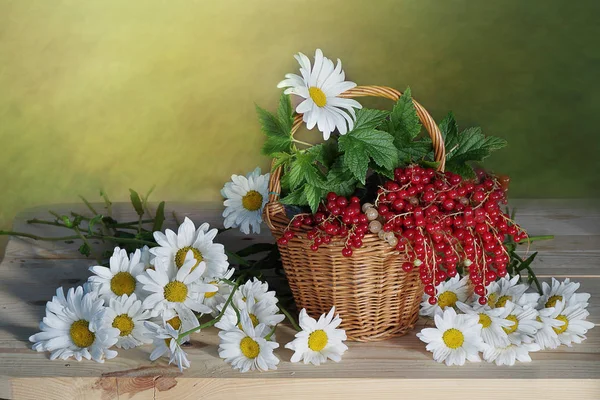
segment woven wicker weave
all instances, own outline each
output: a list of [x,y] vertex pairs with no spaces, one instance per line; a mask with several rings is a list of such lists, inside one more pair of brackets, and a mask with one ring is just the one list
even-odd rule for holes
[[[298,309],[305,308],[310,316],[316,317],[327,312],[334,306],[343,320],[341,327],[345,329],[349,340],[362,341],[383,340],[406,333],[413,328],[418,317],[419,305],[423,290],[420,283],[418,268],[408,273],[404,272],[401,267],[406,258],[374,234],[368,233],[364,238],[362,247],[354,250],[352,257],[343,257],[341,253],[344,243],[332,240],[329,244],[322,244],[317,252],[310,250],[311,241],[306,238],[306,231],[296,231],[297,236],[283,246],[279,246],[284,269]],[[266,221],[275,238],[280,238],[290,221],[277,197],[280,192],[281,167],[272,173],[269,185],[270,196],[264,212]],[[419,118],[432,139],[436,161],[440,163],[438,169],[444,171],[445,151],[442,135],[434,120],[420,104],[414,102]],[[375,86],[364,86],[352,89],[340,95],[345,98],[368,96],[384,97],[396,101],[402,94],[391,88]],[[293,127],[293,133],[301,126],[301,116],[297,114]]]

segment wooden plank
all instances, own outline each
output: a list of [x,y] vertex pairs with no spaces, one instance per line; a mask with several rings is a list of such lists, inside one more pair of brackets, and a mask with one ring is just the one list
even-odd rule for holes
[[158,377],[153,380],[154,386],[146,389],[149,379],[140,383],[136,380],[132,391],[132,385],[118,378],[115,385],[106,382],[104,378],[59,378],[41,381],[33,378],[15,378],[12,383],[16,399],[31,400],[64,400],[97,399],[106,400],[116,398],[114,386],[119,398],[138,400],[195,400],[200,398],[204,400],[226,400],[242,398],[259,398],[265,400],[318,398],[323,399],[366,399],[397,400],[401,392],[401,398],[432,398],[433,393],[443,393],[443,399],[464,399],[467,392],[469,397],[482,398],[488,400],[504,400],[508,398],[522,398],[523,393],[539,393],[545,400],[584,399],[597,399],[600,395],[600,388],[596,381],[575,379],[541,379],[537,380],[517,379],[496,380],[490,379],[467,379],[463,378],[439,380],[411,379],[388,379],[374,378],[355,380],[342,378],[322,379],[296,379],[293,375],[276,381],[267,379],[177,378],[173,379]]

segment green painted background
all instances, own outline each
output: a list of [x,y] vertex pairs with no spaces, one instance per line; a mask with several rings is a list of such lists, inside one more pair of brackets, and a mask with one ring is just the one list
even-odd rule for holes
[[489,159],[489,167],[512,175],[512,197],[587,197],[600,195],[600,131],[600,44],[599,3],[595,0],[559,1],[536,0],[454,1],[449,0],[237,1],[62,0],[0,0],[0,227],[8,227],[17,210],[39,204],[74,201],[79,193],[95,200],[101,185],[116,199],[126,199],[129,186],[144,191],[156,183],[156,200],[218,200],[220,188],[232,173],[241,173],[269,163],[259,152],[263,140],[254,114],[254,101],[273,110],[280,92],[275,86],[285,73],[298,71],[291,54],[301,50],[311,56],[319,46],[329,58],[342,58],[348,78],[360,84],[381,84],[403,89],[410,84],[414,95],[438,120],[452,109],[462,126],[480,124],[486,133],[505,137],[511,146]]

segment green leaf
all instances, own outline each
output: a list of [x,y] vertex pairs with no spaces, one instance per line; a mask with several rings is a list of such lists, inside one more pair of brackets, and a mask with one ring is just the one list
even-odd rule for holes
[[276,245],[272,243],[255,243],[236,252],[237,255],[241,257],[246,257],[250,255],[261,253],[261,252],[272,251]]
[[319,205],[324,194],[324,190],[320,187],[307,183],[304,187],[304,191],[306,194],[307,201],[313,213],[316,213]]
[[363,185],[366,180],[366,175],[370,157],[378,165],[387,169],[394,169],[398,155],[396,148],[394,146],[394,138],[386,132],[377,130],[371,127],[356,129],[339,138],[339,147],[344,153],[344,164]]
[[267,138],[262,148],[262,153],[267,156],[273,157],[273,154],[283,152],[291,152],[292,142],[291,137],[287,138],[278,136],[272,136]]
[[290,169],[288,173],[290,188],[293,190],[299,187],[305,182],[318,187],[322,186],[324,182],[324,179],[314,162],[315,160],[314,154],[307,152],[296,152],[296,156],[290,165]]
[[328,141],[321,144],[316,145],[306,150],[311,153],[315,160],[327,168],[330,168],[335,161],[338,156],[337,144],[333,141]]
[[81,254],[86,256],[86,257],[90,256],[91,252],[91,250],[88,244],[87,243],[83,243],[79,248],[78,250]]
[[465,129],[461,134],[457,134],[455,138],[448,135],[447,144],[447,163],[452,162],[458,164],[465,163],[469,161],[482,161],[494,151],[504,147],[508,143],[504,139],[492,136],[487,136],[483,135],[479,127]]
[[404,145],[417,137],[421,130],[421,124],[412,99],[410,88],[407,88],[403,95],[398,100],[394,106],[390,115],[390,119],[388,123],[388,132],[392,134],[396,140],[398,144]]
[[138,216],[142,216],[144,215],[144,211],[143,207],[142,202],[138,193],[132,189],[129,189],[131,202]]
[[451,172],[455,173],[467,179],[471,179],[476,177],[474,170],[468,163],[464,163],[449,161],[445,165],[445,170]]
[[278,152],[273,154],[272,154],[274,161],[272,165],[271,172],[274,172],[278,167],[283,166],[284,166],[290,163],[290,162],[294,155],[283,152]]
[[290,205],[295,205],[299,206],[308,205],[308,200],[305,192],[302,187],[290,193],[286,196],[280,199],[280,203]]
[[369,129],[373,129],[379,127],[384,121],[390,113],[388,112],[390,111],[371,109],[365,109],[363,108],[357,112],[355,125],[353,131],[358,130]]
[[456,122],[455,118],[452,112],[449,112],[445,118],[439,123],[439,127],[443,138],[447,146],[447,141],[451,138],[455,138],[458,134],[458,126]]
[[384,176],[392,180],[394,179],[394,171],[393,169],[389,169],[382,167],[378,166],[376,163],[372,162],[370,163],[369,164],[369,169],[373,170],[376,173]]
[[103,217],[103,215],[99,214],[97,215],[95,215],[88,223],[88,231],[90,235],[93,235],[93,231],[92,230],[95,225],[96,224],[102,221]]
[[349,170],[344,167],[343,156],[336,160],[332,167],[328,172],[325,186],[325,190],[334,192],[339,195],[348,196],[354,193],[358,181]]
[[157,208],[155,217],[152,230],[154,231],[152,232],[160,231],[165,220],[165,213],[164,215],[165,207],[165,202],[161,201],[158,206]]
[[424,160],[429,153],[433,154],[432,149],[432,143],[429,137],[420,140],[410,141],[405,142],[404,144],[400,144],[396,140],[396,144],[398,152],[399,165],[404,165],[409,164],[416,161]]
[[[256,105],[256,107],[262,131],[268,136],[262,150],[263,154],[271,157],[273,153],[280,152],[290,152],[292,144],[291,129],[291,125],[287,126],[286,121],[280,121],[280,119],[267,111]],[[284,107],[280,103],[280,107]]]
[[439,166],[440,162],[434,161],[421,160],[419,163],[421,165],[427,168],[437,169]]
[[282,94],[280,98],[279,106],[277,112],[278,118],[282,128],[287,132],[291,132],[292,127],[293,123],[293,110],[290,98],[290,95]]

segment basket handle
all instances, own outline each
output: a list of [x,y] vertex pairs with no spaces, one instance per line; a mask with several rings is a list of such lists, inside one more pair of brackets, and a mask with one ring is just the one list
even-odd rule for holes
[[[413,99],[413,103],[415,107],[417,115],[431,138],[434,150],[434,159],[439,163],[437,170],[443,173],[445,166],[445,148],[443,138],[438,126],[425,108]],[[271,222],[271,217],[280,213],[286,213],[283,207],[278,201],[281,189],[281,177],[282,169],[280,165],[271,175],[269,183],[269,199],[264,210],[264,220],[272,231],[276,229]],[[395,101],[403,94],[395,89],[383,86],[358,86],[342,93],[338,97],[347,98],[364,97],[369,96],[386,98]],[[292,134],[298,130],[302,123],[301,115],[296,115],[292,127]]]

